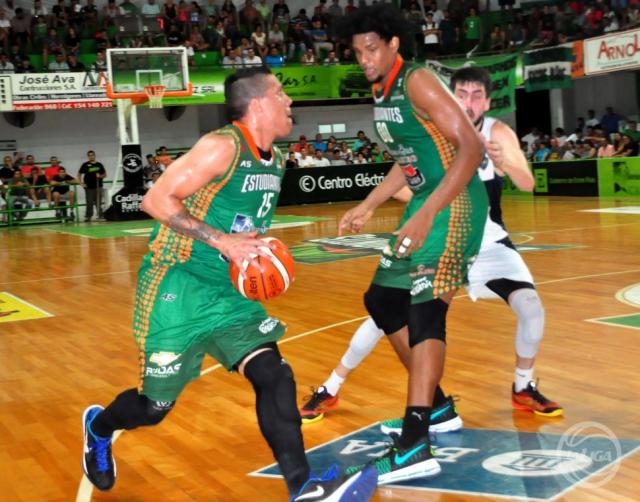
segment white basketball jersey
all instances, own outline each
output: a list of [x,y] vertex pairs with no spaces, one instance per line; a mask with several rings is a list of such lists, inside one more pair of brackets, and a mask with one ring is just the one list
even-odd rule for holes
[[[492,220],[488,214],[485,225],[481,247],[489,244],[508,237],[508,234],[501,225]],[[496,177],[494,164],[485,152],[484,158],[481,165],[478,169],[478,173],[481,180],[485,182],[493,180]],[[486,140],[490,140],[492,127],[496,122],[496,118],[485,117],[481,128],[479,132]],[[493,202],[499,204],[499,200]]]
[[[483,160],[478,170],[479,177],[483,181],[488,181],[494,179],[495,175],[495,168],[493,162],[485,152]],[[491,130],[496,121],[496,119],[488,117],[484,117],[482,126],[479,132],[485,139],[490,140],[491,138]]]

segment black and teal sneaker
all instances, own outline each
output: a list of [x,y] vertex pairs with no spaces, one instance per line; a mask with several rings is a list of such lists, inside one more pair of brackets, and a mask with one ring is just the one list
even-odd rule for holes
[[441,472],[441,467],[434,457],[434,453],[431,447],[428,434],[422,437],[408,448],[402,448],[399,443],[399,438],[398,434],[392,434],[391,438],[393,442],[385,453],[377,459],[367,464],[348,468],[345,473],[350,474],[373,465],[377,472],[379,485],[419,478],[435,476]]
[[290,502],[368,502],[375,491],[378,483],[376,468],[370,467],[353,472],[345,476],[339,477],[337,466],[333,465],[321,478],[311,478],[304,484],[299,493],[290,498]]
[[93,485],[98,489],[102,491],[106,491],[111,489],[115,483],[116,477],[116,465],[111,452],[112,437],[106,438],[102,438],[94,435],[90,428],[91,423],[100,412],[103,411],[103,407],[96,405],[92,405],[87,408],[83,415],[84,444],[83,463],[83,469],[86,476]]
[[[462,429],[463,423],[462,419],[459,415],[452,396],[449,396],[443,404],[431,410],[429,431],[437,433],[452,432]],[[402,418],[383,421],[380,426],[381,431],[386,434],[401,434],[403,422]]]

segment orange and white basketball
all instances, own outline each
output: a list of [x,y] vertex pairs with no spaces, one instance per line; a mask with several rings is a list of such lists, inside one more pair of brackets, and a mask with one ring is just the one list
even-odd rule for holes
[[[276,238],[272,237],[263,237],[260,239],[274,247],[264,246],[263,250],[268,253],[269,257],[257,256],[253,262],[245,261],[243,265],[246,277],[243,279],[239,268],[235,263],[231,263],[229,270],[232,283],[239,293],[251,300],[258,301],[265,301],[276,297],[282,294],[287,290],[294,279],[294,260],[286,245]],[[264,273],[259,270],[256,261],[263,267]]]

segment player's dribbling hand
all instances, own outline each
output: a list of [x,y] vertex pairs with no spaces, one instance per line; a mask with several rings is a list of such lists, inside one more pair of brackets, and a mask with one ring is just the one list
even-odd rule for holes
[[362,203],[346,212],[341,219],[339,225],[339,236],[342,236],[346,232],[357,233],[361,231],[365,224],[375,212],[367,207]]
[[269,254],[263,248],[271,246],[264,241],[257,238],[258,232],[257,231],[226,234],[220,237],[218,248],[222,254],[237,265],[244,279],[245,276],[245,268],[242,263],[245,261],[253,262],[262,273],[263,269],[256,259],[259,255],[269,258]]
[[410,256],[415,251],[422,247],[432,227],[432,220],[418,213],[409,218],[404,224],[396,233],[397,237],[394,246],[393,250],[396,255],[401,258]]

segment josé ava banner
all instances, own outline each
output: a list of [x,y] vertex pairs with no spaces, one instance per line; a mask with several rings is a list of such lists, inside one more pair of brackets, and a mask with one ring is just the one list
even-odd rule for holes
[[584,40],[584,61],[585,73],[588,75],[633,68],[640,66],[640,28],[628,31],[615,33],[610,35]]

